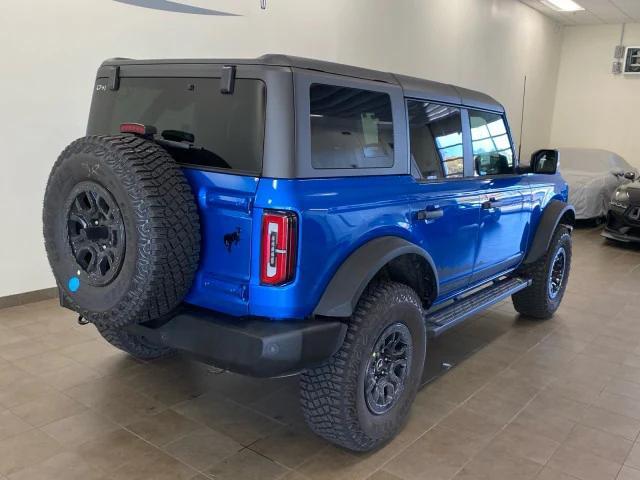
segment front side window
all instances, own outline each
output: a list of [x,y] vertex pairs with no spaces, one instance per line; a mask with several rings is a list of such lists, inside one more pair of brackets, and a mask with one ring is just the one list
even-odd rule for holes
[[394,143],[391,99],[387,93],[377,92],[353,88],[320,84],[312,84],[310,90],[311,163],[314,169],[324,169],[384,168],[393,166],[393,147]]
[[474,162],[474,171],[476,176],[512,174],[514,170],[514,158],[511,143],[503,116],[493,113],[469,110],[469,112]]
[[461,110],[458,108],[408,99],[407,104],[409,118],[410,148],[412,171],[417,170],[421,178],[430,179],[463,177],[464,163]]

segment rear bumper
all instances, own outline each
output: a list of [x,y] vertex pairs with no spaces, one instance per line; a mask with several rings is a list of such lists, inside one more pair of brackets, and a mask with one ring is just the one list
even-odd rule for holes
[[335,321],[311,320],[289,321],[271,321],[267,319],[244,319],[231,317],[211,311],[190,308],[182,311],[161,326],[135,325],[128,327],[129,332],[144,336],[152,342],[168,346],[193,356],[203,362],[239,373],[259,377],[273,377],[296,373],[304,369],[321,363],[336,353],[342,344],[347,330],[346,324]]

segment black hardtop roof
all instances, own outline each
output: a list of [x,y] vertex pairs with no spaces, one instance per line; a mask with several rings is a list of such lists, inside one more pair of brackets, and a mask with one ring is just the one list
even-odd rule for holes
[[451,85],[413,77],[320,60],[281,54],[266,54],[254,59],[163,59],[139,60],[116,58],[105,61],[102,66],[130,65],[177,64],[218,64],[235,65],[233,64],[280,66],[310,70],[387,83],[401,86],[408,97],[422,98],[499,112],[504,112],[503,106],[493,98],[481,92]]

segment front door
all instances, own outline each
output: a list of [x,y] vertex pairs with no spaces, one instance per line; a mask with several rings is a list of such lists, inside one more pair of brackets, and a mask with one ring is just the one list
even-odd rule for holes
[[525,180],[517,176],[511,176],[507,178],[484,179],[478,182],[477,188],[483,194],[480,212],[480,225],[477,252],[472,281],[474,283],[493,276],[517,265],[521,260],[526,250],[526,245],[528,237],[530,214],[525,204],[527,185]]
[[475,264],[471,282],[475,283],[492,277],[518,265],[524,255],[530,227],[530,188],[526,180],[520,175],[515,174],[514,155],[506,123],[501,115],[488,112],[469,110],[469,117],[474,165],[475,190],[483,196],[480,211],[480,226]]
[[409,193],[412,218],[412,228],[421,246],[431,255],[436,266],[439,279],[441,296],[465,288],[469,283],[473,271],[479,227],[481,198],[475,191],[476,179],[464,177],[464,149],[462,117],[461,108],[415,100],[407,100],[409,121],[411,169],[415,181]]

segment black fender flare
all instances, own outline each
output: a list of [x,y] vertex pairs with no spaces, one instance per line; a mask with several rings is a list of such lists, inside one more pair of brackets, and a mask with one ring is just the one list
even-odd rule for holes
[[436,289],[439,285],[435,265],[432,258],[426,251],[414,244],[402,238],[393,236],[383,236],[372,240],[366,243],[353,252],[340,266],[329,283],[314,311],[314,315],[333,317],[347,317],[351,316],[359,299],[366,287],[376,274],[390,261],[402,255],[411,254],[418,255],[426,260],[433,271]]
[[534,262],[543,256],[548,249],[555,231],[563,216],[569,213],[571,220],[571,227],[575,222],[575,210],[573,206],[559,200],[551,200],[544,210],[531,245],[523,263],[528,264]]

